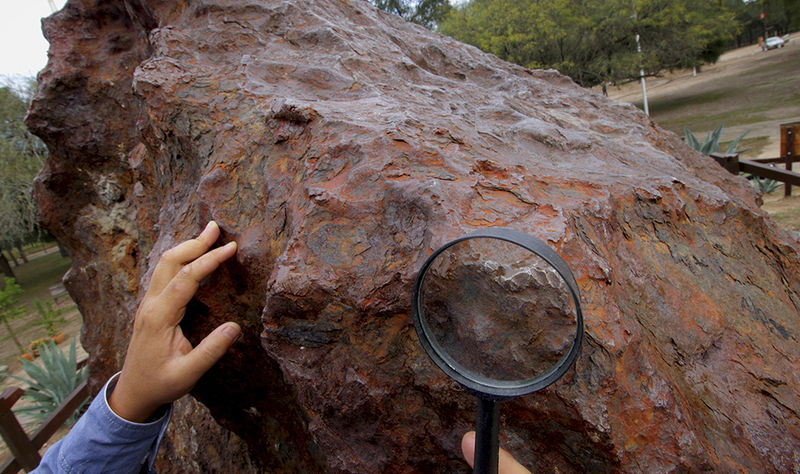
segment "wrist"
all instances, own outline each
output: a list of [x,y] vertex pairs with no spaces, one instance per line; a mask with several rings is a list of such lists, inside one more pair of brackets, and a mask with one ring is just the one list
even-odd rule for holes
[[141,397],[136,395],[126,384],[122,373],[115,375],[116,381],[112,378],[109,382],[106,393],[106,399],[108,406],[114,414],[126,421],[134,423],[147,423],[151,421],[154,415],[161,406],[157,404],[155,405],[143,401]]

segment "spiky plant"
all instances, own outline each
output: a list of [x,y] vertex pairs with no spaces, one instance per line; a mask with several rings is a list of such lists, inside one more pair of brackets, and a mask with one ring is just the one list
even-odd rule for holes
[[[30,388],[26,390],[23,397],[31,401],[29,406],[22,407],[14,410],[15,414],[22,414],[40,422],[46,420],[87,377],[87,367],[77,369],[75,338],[70,343],[68,356],[59,350],[54,342],[50,341],[40,349],[41,366],[26,360],[22,360],[23,368],[29,379],[13,376],[12,377],[28,384]],[[78,419],[83,408],[88,403],[87,399],[66,422],[71,425]]]
[[752,175],[745,175],[748,180],[750,180],[751,184],[762,192],[762,194],[769,194],[781,187],[784,183],[768,178],[763,178],[758,176]]
[[[720,139],[724,128],[724,122],[712,132],[709,133],[702,144],[698,140],[694,134],[685,126],[685,135],[684,139],[687,144],[694,149],[699,151],[707,155],[718,152]],[[738,145],[741,139],[742,139],[750,132],[748,130],[730,143],[726,151],[725,154],[737,153]]]

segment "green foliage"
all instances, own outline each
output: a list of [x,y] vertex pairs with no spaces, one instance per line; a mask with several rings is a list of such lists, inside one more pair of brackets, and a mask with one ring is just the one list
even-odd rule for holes
[[51,337],[56,336],[58,333],[57,324],[61,323],[62,324],[67,321],[61,315],[63,311],[63,307],[54,311],[49,301],[45,301],[45,305],[44,308],[38,299],[34,299],[34,304],[42,320],[34,322],[33,325],[45,326],[46,334]]
[[[657,0],[471,0],[453,9],[440,25],[441,32],[512,62],[531,68],[555,68],[587,88],[605,81],[622,81],[637,78],[641,67],[650,76],[668,69],[697,66],[716,40],[731,37],[737,28],[729,12],[715,0],[676,0],[668,2]],[[641,54],[637,49],[636,34],[640,35]]]
[[773,192],[782,186],[783,184],[775,180],[768,178],[764,178],[753,175],[744,174],[744,176],[749,180],[751,184],[762,192],[762,194],[768,194]]
[[[694,134],[686,127],[684,141],[691,147],[707,155],[718,152],[720,139],[725,124],[722,124],[713,131],[708,133],[702,145],[698,140]],[[743,175],[750,181],[752,185],[759,189],[762,193],[767,194],[773,192],[783,184],[779,182],[768,178],[764,178],[753,175],[745,174]],[[730,143],[725,153],[728,154],[738,153],[738,144],[749,132],[749,130],[738,137]]]
[[36,207],[32,195],[33,179],[43,165],[46,149],[42,142],[28,131],[24,123],[27,106],[27,100],[20,95],[20,91],[9,87],[0,87],[0,248],[10,248],[24,240],[35,228]]
[[23,293],[21,288],[13,278],[6,277],[4,281],[5,287],[0,292],[0,318],[11,338],[17,347],[21,355],[26,353],[12,329],[10,325],[10,321],[26,314],[25,308],[17,305],[17,296]]
[[759,37],[779,36],[800,30],[800,3],[796,0],[721,0],[727,8],[733,12],[736,20],[742,26],[736,37],[735,46],[738,47],[755,43]]
[[449,0],[369,0],[378,8],[387,12],[399,15],[407,21],[419,24],[429,29],[434,29],[437,25],[447,14],[451,8]]
[[17,301],[17,296],[23,293],[23,291],[13,278],[6,277],[4,280],[4,286],[2,290],[0,290],[0,316],[12,318],[19,315],[19,312],[24,310],[20,308],[15,308]]
[[[29,416],[35,420],[42,421],[46,420],[61,404],[88,376],[87,367],[77,370],[76,349],[74,338],[70,343],[69,355],[65,356],[52,341],[41,348],[40,353],[41,367],[35,363],[22,359],[23,368],[29,379],[11,376],[28,384],[31,388],[26,390],[23,396],[31,401],[31,405],[13,410],[17,414],[23,414]],[[67,424],[74,424],[88,400],[68,419]]]
[[[684,128],[685,135],[684,139],[687,144],[694,149],[708,155],[719,151],[719,144],[722,132],[724,128],[724,123],[711,132],[707,135],[703,143],[701,144],[696,137],[688,128]],[[730,143],[725,153],[728,154],[737,153],[738,145],[741,139],[742,139],[749,133],[749,129]]]

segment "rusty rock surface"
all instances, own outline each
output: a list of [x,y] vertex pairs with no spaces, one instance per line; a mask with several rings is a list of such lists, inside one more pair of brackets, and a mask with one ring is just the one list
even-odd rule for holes
[[163,250],[198,233],[210,218],[220,223],[224,241],[238,241],[238,256],[203,284],[182,325],[195,342],[222,320],[238,320],[246,334],[180,405],[159,465],[164,472],[316,472],[355,473],[466,472],[459,450],[460,436],[473,425],[474,400],[437,370],[420,348],[409,316],[411,283],[425,258],[438,246],[477,227],[508,226],[547,240],[569,263],[582,290],[586,340],[575,367],[553,387],[503,404],[502,443],[535,472],[797,472],[800,468],[799,291],[798,242],[759,209],[754,189],[657,126],[638,110],[585,90],[554,71],[529,71],[376,10],[362,0],[178,2],[70,0],[64,9],[42,23],[52,49],[27,121],[52,152],[36,183],[41,223],[58,237],[74,258],[66,283],[84,315],[83,344],[91,352],[90,371],[94,390],[121,365],[135,308],[149,282],[149,271]]

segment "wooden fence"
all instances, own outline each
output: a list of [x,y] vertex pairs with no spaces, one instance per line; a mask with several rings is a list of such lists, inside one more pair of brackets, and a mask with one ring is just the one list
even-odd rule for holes
[[[12,407],[24,393],[23,389],[16,387],[8,387],[0,396],[0,434],[13,454],[0,468],[0,474],[17,474],[21,468],[27,472],[36,468],[41,460],[38,451],[78,408],[89,396],[87,381],[84,381],[36,430],[30,438],[26,434],[12,411]],[[78,364],[79,368],[86,364],[85,359]]]
[[[784,183],[785,195],[790,197],[793,185],[800,186],[800,174],[792,171],[793,163],[800,161],[800,122],[781,124],[781,156],[777,158],[746,160],[739,159],[738,154],[725,154],[715,153],[711,155],[718,163],[730,172],[738,175],[741,171],[756,176],[776,180]],[[771,165],[782,163],[785,168],[780,168]]]

